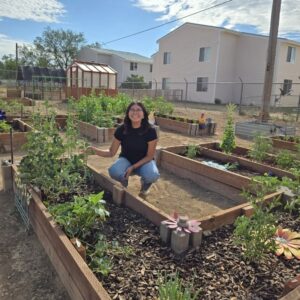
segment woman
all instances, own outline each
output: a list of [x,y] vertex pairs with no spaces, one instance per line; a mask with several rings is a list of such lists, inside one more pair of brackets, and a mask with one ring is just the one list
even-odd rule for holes
[[109,150],[101,150],[90,145],[87,150],[92,150],[97,155],[103,157],[113,157],[117,152],[121,144],[121,152],[119,157],[109,169],[109,173],[112,178],[120,182],[124,187],[128,186],[129,175],[136,174],[141,177],[141,189],[140,194],[147,195],[149,191],[150,186],[158,179],[160,175],[155,162],[154,158],[157,142],[157,136],[156,131],[149,123],[148,114],[143,104],[139,102],[132,102],[127,108],[123,124],[116,129],[112,143]]

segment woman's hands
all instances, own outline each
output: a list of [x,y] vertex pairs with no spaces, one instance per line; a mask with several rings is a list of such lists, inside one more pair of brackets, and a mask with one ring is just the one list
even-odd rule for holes
[[134,170],[134,166],[133,165],[131,166],[126,170],[125,175],[125,177],[128,181],[129,177]]

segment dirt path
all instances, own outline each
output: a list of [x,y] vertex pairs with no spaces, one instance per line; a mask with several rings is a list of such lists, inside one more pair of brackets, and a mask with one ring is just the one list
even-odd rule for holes
[[[44,250],[33,231],[26,232],[25,228],[19,215],[14,205],[14,199],[12,194],[3,191],[2,178],[0,175],[0,238],[0,299],[7,300],[56,300],[61,299],[65,300],[69,299],[68,295],[61,283]],[[5,158],[1,155],[1,159]]]

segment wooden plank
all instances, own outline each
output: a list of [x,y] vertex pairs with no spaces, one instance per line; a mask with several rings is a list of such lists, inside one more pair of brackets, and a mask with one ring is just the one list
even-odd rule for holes
[[240,189],[249,187],[251,180],[250,178],[228,171],[225,171],[210,167],[197,161],[169,152],[165,150],[161,150],[161,163],[164,161],[168,162],[183,169],[187,169],[196,174],[204,175],[214,180],[234,187]]
[[[65,279],[65,287],[71,294],[76,292],[73,289],[75,284],[80,292],[80,294],[77,293],[75,299],[111,299],[101,284],[92,272],[66,236],[55,222],[38,196],[32,189],[31,191],[33,198],[29,206],[29,215],[32,222],[39,225],[44,234],[50,242],[50,244],[46,246],[46,240],[44,240],[45,248],[53,248],[49,251],[51,255],[54,251],[59,259],[58,264],[62,264],[67,270],[70,278],[65,278],[65,274],[59,275]],[[53,253],[53,260],[55,256]]]
[[106,175],[102,173],[99,173],[94,167],[89,164],[88,163],[88,167],[92,173],[93,177],[95,181],[96,182],[104,189],[110,191],[112,194],[113,190],[113,186],[118,183],[114,180],[110,178]]
[[227,198],[229,194],[231,198],[236,202],[241,202],[245,201],[244,197],[241,194],[241,190],[230,186],[207,177],[204,175],[197,174],[192,172],[187,169],[184,169],[167,162],[163,161],[162,160],[161,167],[178,176],[183,178],[188,179],[194,182],[201,187],[221,195]]

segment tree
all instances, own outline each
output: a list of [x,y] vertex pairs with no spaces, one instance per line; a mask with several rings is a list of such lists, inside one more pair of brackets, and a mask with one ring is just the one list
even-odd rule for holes
[[48,26],[44,32],[43,32],[41,37],[37,37],[34,41],[34,45],[37,52],[45,54],[45,57],[49,57],[54,67],[65,69],[69,66],[79,50],[85,43],[85,39],[83,33],[76,33],[70,30],[65,30],[61,29],[57,30],[53,30]]
[[30,46],[22,45],[24,46],[19,46],[19,64],[22,65],[30,66],[45,67],[52,67],[51,58],[46,54],[42,52],[37,50],[34,46]]
[[0,79],[15,79],[16,77],[16,69],[17,71],[16,61],[13,55],[11,54],[9,55],[3,55],[1,60],[0,63]]
[[121,84],[121,88],[130,89],[147,89],[149,88],[149,84],[144,82],[144,77],[142,76],[132,74],[130,77],[127,77],[126,81]]
[[100,43],[99,42],[96,42],[86,45],[86,47],[91,48],[101,49],[102,47]]

